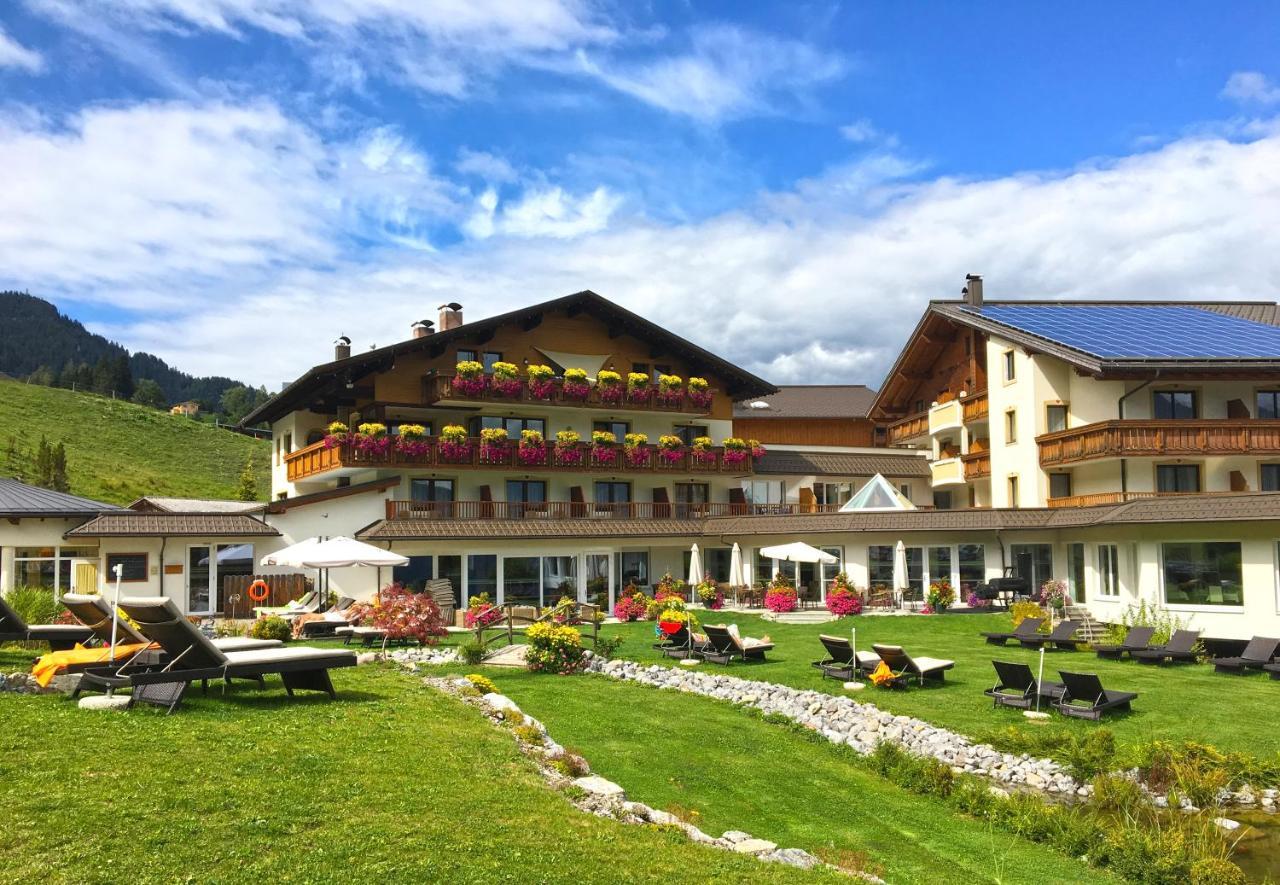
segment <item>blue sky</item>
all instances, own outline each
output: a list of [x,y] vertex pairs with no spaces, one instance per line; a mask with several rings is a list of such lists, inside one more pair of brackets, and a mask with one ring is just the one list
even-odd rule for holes
[[954,296],[966,271],[984,272],[990,297],[1276,297],[1280,88],[1276,50],[1280,12],[1270,4],[722,3],[605,4],[574,0],[435,2],[408,0],[21,0],[0,8],[0,162],[14,174],[0,231],[0,284],[33,291],[131,347],[155,351],[191,371],[226,373],[274,386],[325,356],[328,341],[342,332],[366,344],[389,344],[443,300],[460,300],[474,317],[589,287],[779,381],[877,382],[928,298]]

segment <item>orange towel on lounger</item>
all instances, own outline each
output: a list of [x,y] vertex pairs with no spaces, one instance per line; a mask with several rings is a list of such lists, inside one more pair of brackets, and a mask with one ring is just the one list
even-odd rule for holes
[[[32,673],[41,687],[47,687],[54,677],[71,665],[106,663],[113,662],[111,647],[87,648],[78,643],[73,649],[51,652],[40,657],[33,668]],[[140,643],[118,645],[113,659],[122,662],[138,652],[148,648],[148,644]]]

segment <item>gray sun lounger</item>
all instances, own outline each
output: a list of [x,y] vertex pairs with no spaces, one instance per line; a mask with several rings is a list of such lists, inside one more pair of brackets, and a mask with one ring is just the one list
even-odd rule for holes
[[1130,711],[1132,702],[1138,697],[1138,693],[1107,690],[1102,685],[1096,674],[1058,671],[1066,690],[1063,695],[1054,705],[1063,715],[1097,721],[1108,711]]
[[1161,664],[1166,661],[1175,662],[1197,662],[1196,646],[1199,640],[1199,632],[1190,630],[1176,630],[1165,645],[1130,651],[1130,658],[1141,663]]
[[1213,658],[1212,663],[1216,672],[1226,672],[1243,673],[1251,669],[1261,669],[1271,662],[1280,647],[1280,640],[1266,637],[1254,637],[1239,656]]
[[[106,645],[112,642],[113,612],[110,604],[100,595],[67,593],[59,600]],[[279,640],[258,639],[243,637],[212,638],[211,643],[222,651],[244,651],[279,647],[283,644]],[[120,618],[115,626],[117,641],[122,644],[150,644],[149,640],[140,633],[124,618]]]
[[1012,632],[985,632],[981,634],[988,644],[1004,646],[1009,639],[1017,640],[1036,635],[1044,620],[1043,618],[1024,618]]
[[0,642],[16,641],[47,642],[52,651],[71,650],[78,643],[88,642],[94,635],[92,630],[81,624],[62,624],[28,625],[0,594]]
[[1030,667],[1025,663],[1019,663],[994,660],[992,662],[998,677],[995,685],[983,693],[993,699],[993,706],[1005,706],[1020,709],[1030,709],[1035,706],[1038,698],[1047,706],[1061,700],[1066,688],[1063,683],[1047,681],[1038,684]]
[[1082,625],[1082,621],[1070,620],[1064,620],[1055,627],[1050,634],[1037,634],[1033,636],[1019,637],[1019,643],[1023,648],[1036,649],[1043,647],[1051,647],[1061,650],[1075,651],[1079,641],[1072,638]]
[[1155,632],[1155,628],[1150,626],[1134,626],[1129,628],[1122,642],[1118,644],[1099,644],[1094,646],[1097,658],[1119,660],[1126,654],[1132,656],[1136,651],[1150,650],[1151,640]]
[[766,652],[773,649],[775,645],[745,638],[735,638],[726,625],[706,625],[704,629],[708,639],[707,645],[699,650],[698,654],[705,660],[715,663],[729,664],[735,657],[744,661],[753,660],[764,661]]
[[945,680],[945,672],[955,666],[954,661],[927,657],[911,657],[900,645],[872,644],[877,660],[858,663],[863,669],[874,670],[881,661],[899,677],[914,677],[922,686],[927,680],[940,681]]
[[863,662],[874,668],[881,658],[872,652],[859,652],[855,654],[852,644],[848,638],[839,637],[823,634],[818,637],[827,652],[827,658],[813,662],[812,666],[821,670],[823,678],[831,678],[846,681],[853,681],[856,671],[863,668]]

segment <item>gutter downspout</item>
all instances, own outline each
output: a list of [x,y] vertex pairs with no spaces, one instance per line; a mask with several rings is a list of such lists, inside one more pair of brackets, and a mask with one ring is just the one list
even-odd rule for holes
[[[1156,369],[1152,377],[1132,390],[1125,393],[1118,399],[1117,404],[1118,419],[1125,420],[1125,402],[1128,398],[1144,389],[1160,378],[1160,370]],[[1120,473],[1122,502],[1127,496],[1127,459],[1120,458]]]

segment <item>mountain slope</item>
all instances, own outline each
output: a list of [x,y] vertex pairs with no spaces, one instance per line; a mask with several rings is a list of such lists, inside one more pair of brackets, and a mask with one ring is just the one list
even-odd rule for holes
[[270,444],[180,416],[94,395],[0,379],[0,475],[22,474],[43,433],[53,445],[62,441],[66,449],[71,492],[108,503],[126,504],[145,494],[185,497],[234,498],[244,463],[252,453],[256,467],[259,497],[265,500],[269,492]]

